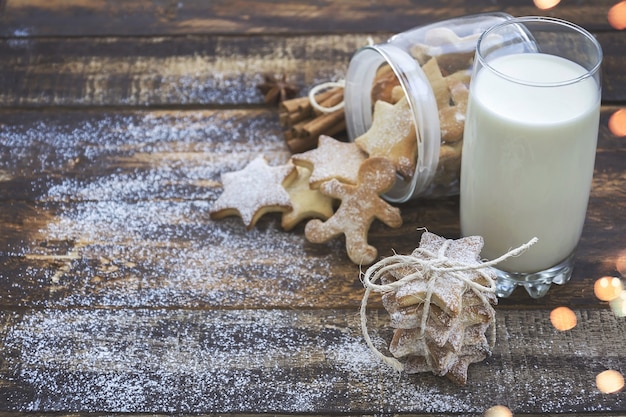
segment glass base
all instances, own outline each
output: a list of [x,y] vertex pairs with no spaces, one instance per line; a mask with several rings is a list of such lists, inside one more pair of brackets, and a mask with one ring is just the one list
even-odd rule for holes
[[573,269],[573,254],[559,264],[546,270],[532,273],[520,273],[508,272],[493,268],[497,275],[496,294],[498,297],[505,298],[509,296],[518,286],[522,286],[532,298],[540,298],[544,296],[550,288],[551,284],[556,284],[560,285],[564,284],[570,280]]

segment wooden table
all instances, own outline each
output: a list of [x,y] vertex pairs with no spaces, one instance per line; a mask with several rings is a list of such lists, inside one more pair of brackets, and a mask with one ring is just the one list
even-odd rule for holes
[[[625,415],[626,391],[604,394],[596,386],[596,375],[608,369],[626,375],[626,321],[594,295],[594,282],[604,276],[623,278],[626,272],[626,138],[613,135],[607,126],[611,115],[626,104],[626,32],[611,28],[606,14],[618,0],[565,1],[550,11],[537,10],[531,1],[466,1],[444,0],[365,2],[353,0],[332,1],[70,0],[0,0],[0,416],[36,415],[173,414],[356,414],[481,415],[493,405],[507,406],[514,414]],[[595,174],[587,219],[571,283],[552,288],[546,297],[536,301],[520,290],[497,305],[497,342],[492,357],[470,367],[468,386],[460,387],[432,374],[398,375],[375,359],[360,336],[358,309],[363,293],[358,267],[347,260],[341,238],[322,245],[307,243],[301,225],[289,233],[281,230],[279,214],[265,215],[254,229],[246,231],[239,218],[211,221],[208,210],[221,192],[220,174],[239,169],[261,153],[273,164],[289,159],[275,106],[265,104],[257,87],[265,73],[284,74],[305,93],[315,84],[343,78],[351,55],[371,37],[377,42],[401,30],[455,16],[497,9],[515,15],[543,14],[568,19],[593,31],[604,48],[603,104]],[[450,239],[459,237],[458,197],[401,204],[404,225],[397,231],[375,222],[369,235],[381,256],[410,252],[418,244],[421,226]],[[372,299],[368,315],[373,336],[383,344],[388,319],[379,298]],[[574,309],[578,325],[569,331],[557,331],[550,322],[550,312],[561,305]]]

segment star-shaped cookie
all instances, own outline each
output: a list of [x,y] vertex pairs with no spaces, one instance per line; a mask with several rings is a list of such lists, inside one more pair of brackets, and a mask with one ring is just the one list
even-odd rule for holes
[[248,164],[243,170],[222,174],[223,193],[215,202],[211,208],[210,215],[212,219],[219,219],[229,216],[240,216],[248,230],[254,227],[259,218],[269,212],[285,212],[291,210],[291,203],[289,195],[283,186],[292,181],[296,175],[296,168],[292,165],[270,167],[263,156],[259,156]]
[[309,182],[311,174],[311,170],[301,166],[296,167],[298,175],[295,180],[285,187],[289,195],[293,209],[283,214],[281,225],[286,230],[290,230],[298,224],[301,220],[312,218],[328,219],[333,213],[333,199],[310,187]]
[[312,188],[317,189],[322,183],[334,178],[344,183],[352,184],[356,184],[360,165],[368,157],[353,143],[348,143],[339,141],[329,136],[321,135],[319,139],[318,147],[309,151],[302,153],[293,155],[292,160],[294,164],[308,168],[312,171],[309,184]]
[[367,132],[355,139],[355,143],[371,157],[383,157],[392,161],[397,171],[406,178],[414,176],[417,151],[417,141],[415,128],[410,108],[406,96],[405,96],[394,105],[380,100],[375,103],[372,124]]

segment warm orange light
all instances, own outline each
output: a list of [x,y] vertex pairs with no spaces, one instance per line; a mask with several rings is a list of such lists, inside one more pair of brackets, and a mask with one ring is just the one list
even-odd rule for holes
[[599,300],[604,301],[610,301],[618,297],[622,291],[623,288],[621,280],[619,278],[606,276],[599,279],[595,282],[594,287],[594,293]]
[[613,113],[610,117],[608,123],[608,127],[612,134],[619,137],[626,136],[626,109],[620,109]]
[[484,417],[512,417],[513,415],[511,411],[506,407],[501,405],[497,405],[490,408],[485,411]]
[[602,372],[596,376],[596,386],[602,393],[607,394],[615,393],[621,390],[624,386],[624,378],[621,373],[615,370],[607,370]]
[[626,1],[622,0],[610,8],[607,17],[610,24],[613,28],[620,30],[626,29]]
[[534,3],[536,7],[542,10],[546,10],[554,7],[560,3],[560,0],[534,0]]
[[550,319],[553,325],[557,330],[561,331],[565,331],[570,330],[576,326],[577,322],[576,314],[568,307],[558,307],[553,310],[550,314]]

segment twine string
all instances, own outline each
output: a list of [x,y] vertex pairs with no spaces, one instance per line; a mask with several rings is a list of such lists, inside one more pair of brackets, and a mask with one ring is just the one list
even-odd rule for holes
[[344,100],[337,104],[331,107],[325,107],[318,103],[315,97],[320,91],[330,88],[334,88],[337,87],[341,88],[345,88],[345,80],[340,80],[335,82],[326,82],[313,86],[309,92],[308,97],[311,104],[313,108],[322,113],[332,113],[343,108],[344,108],[345,104]]
[[[520,255],[539,240],[535,237],[528,242],[516,248],[493,260],[477,264],[469,264],[451,259],[444,255],[452,240],[447,240],[436,253],[424,248],[418,248],[410,255],[394,255],[383,259],[369,268],[362,276],[362,280],[365,290],[360,309],[360,320],[362,333],[367,345],[374,354],[385,363],[394,369],[400,372],[404,370],[404,365],[396,359],[385,355],[374,346],[368,331],[366,310],[368,301],[372,291],[379,293],[394,291],[413,281],[420,280],[427,280],[428,284],[426,296],[423,302],[423,309],[420,332],[423,336],[430,310],[430,302],[437,279],[444,274],[448,274],[464,283],[468,288],[478,295],[485,305],[492,308],[484,293],[494,293],[496,286],[496,282],[490,275],[485,272],[487,268],[494,266],[506,259]],[[380,279],[395,269],[405,269],[412,266],[415,272],[406,275],[399,280],[383,284],[375,283]],[[487,284],[484,285],[471,279],[464,273],[469,271],[478,272]],[[495,334],[493,334],[491,344],[495,343]],[[495,327],[491,331],[495,333]]]

